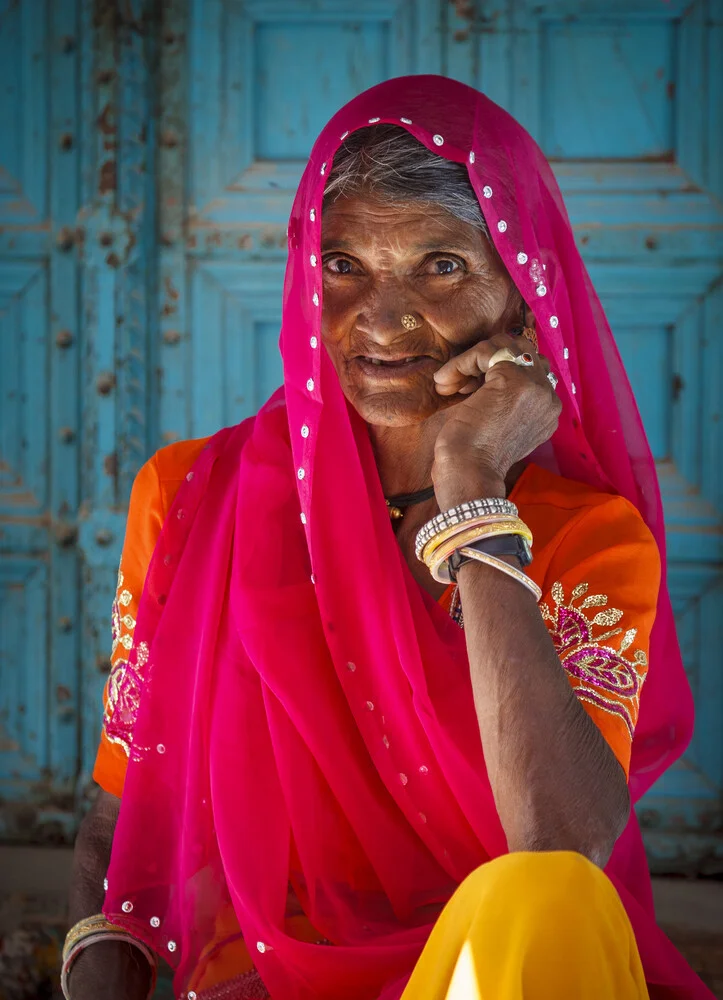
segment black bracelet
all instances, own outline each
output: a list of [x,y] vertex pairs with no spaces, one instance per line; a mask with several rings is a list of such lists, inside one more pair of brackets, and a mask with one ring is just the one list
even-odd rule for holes
[[[499,535],[469,543],[463,547],[475,549],[492,556],[513,556],[518,559],[522,568],[528,566],[532,561],[532,556],[529,544],[526,539],[519,535]],[[449,575],[452,581],[456,583],[457,574],[462,565],[474,560],[455,551],[447,562]]]

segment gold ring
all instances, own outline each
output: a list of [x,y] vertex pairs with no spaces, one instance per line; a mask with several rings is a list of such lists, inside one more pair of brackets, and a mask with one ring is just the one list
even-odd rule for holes
[[405,329],[410,331],[414,330],[420,326],[420,323],[414,314],[406,314],[401,317],[401,324]]

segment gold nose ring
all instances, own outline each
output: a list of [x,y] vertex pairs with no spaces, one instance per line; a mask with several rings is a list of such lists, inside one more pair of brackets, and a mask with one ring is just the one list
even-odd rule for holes
[[421,325],[420,322],[414,314],[406,314],[401,317],[401,323],[404,328],[409,331],[415,330]]

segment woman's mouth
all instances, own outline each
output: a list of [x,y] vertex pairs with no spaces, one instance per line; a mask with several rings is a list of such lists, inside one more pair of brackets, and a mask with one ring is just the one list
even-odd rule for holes
[[395,379],[405,378],[421,372],[435,370],[441,365],[439,361],[427,355],[407,356],[386,359],[374,356],[359,356],[354,359],[355,363],[367,377],[378,379]]

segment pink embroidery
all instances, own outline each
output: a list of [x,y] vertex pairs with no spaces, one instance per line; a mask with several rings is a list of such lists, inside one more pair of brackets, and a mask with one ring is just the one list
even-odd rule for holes
[[[632,738],[638,714],[640,693],[647,669],[647,658],[643,649],[632,650],[630,659],[623,655],[631,647],[638,630],[633,627],[624,632],[617,624],[623,618],[623,612],[615,608],[606,608],[608,597],[603,594],[586,595],[590,586],[584,582],[574,588],[569,603],[565,603],[563,586],[558,582],[551,589],[551,595],[556,605],[552,612],[546,603],[539,606],[546,622],[563,667],[567,672],[578,698],[614,715],[622,720]],[[603,643],[619,634],[623,636],[617,650]],[[584,613],[590,608],[605,608],[589,616]]]
[[109,741],[120,745],[129,757],[133,752],[133,731],[137,716],[143,680],[144,669],[148,660],[148,649],[145,643],[134,646],[133,637],[136,621],[130,611],[134,596],[124,586],[122,568],[119,572],[116,598],[112,607],[113,665],[109,675],[103,725],[105,734]]

